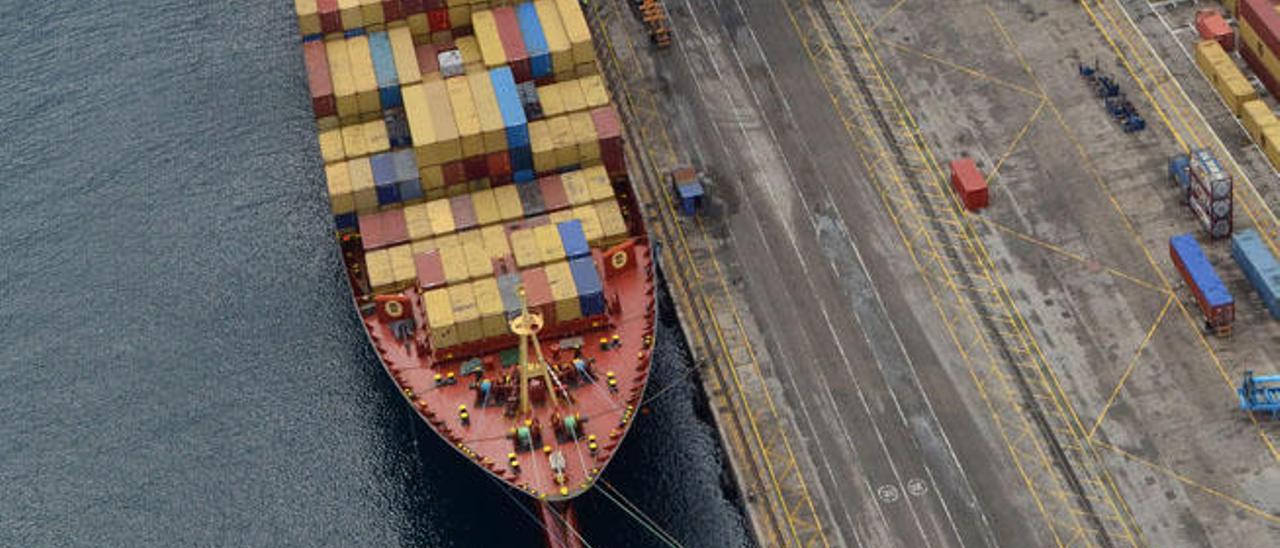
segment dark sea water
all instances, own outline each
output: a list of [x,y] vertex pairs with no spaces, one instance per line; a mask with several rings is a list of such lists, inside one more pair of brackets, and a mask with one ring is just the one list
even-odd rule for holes
[[[360,333],[332,247],[322,176],[290,1],[25,2],[2,0],[0,43],[0,336],[0,546],[240,546],[287,545],[536,546],[538,528],[500,488],[434,438],[395,393]],[[605,479],[687,546],[737,546],[747,543],[741,513],[722,485],[722,455],[713,430],[700,415],[696,387],[684,375],[689,360],[670,317],[663,326],[651,393],[678,382],[641,417]],[[579,500],[586,538],[595,546],[659,546],[657,540],[606,499],[595,493]]]

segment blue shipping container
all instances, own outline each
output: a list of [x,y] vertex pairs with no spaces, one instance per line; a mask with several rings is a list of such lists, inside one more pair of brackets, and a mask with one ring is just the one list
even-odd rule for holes
[[395,148],[408,147],[412,145],[408,123],[404,113],[400,108],[395,110],[387,111],[384,116],[384,122],[386,123],[390,147]]
[[398,181],[396,168],[393,157],[391,153],[381,153],[370,157],[370,163],[375,185],[382,186],[394,183]]
[[416,155],[412,149],[406,149],[391,152],[396,173],[395,180],[400,182],[419,179],[419,172],[417,164]]
[[509,67],[503,66],[490,71],[490,76],[501,115],[503,120],[509,148],[514,149],[522,147],[528,147],[530,143],[527,125],[527,119],[523,110],[513,75]]
[[576,287],[578,291],[581,310],[583,316],[594,316],[604,314],[606,307],[600,278],[591,257],[581,257],[569,261],[570,270]]
[[385,185],[377,185],[375,186],[378,201],[380,206],[385,205],[390,205],[398,203],[402,201],[399,193],[399,189],[396,182],[392,182]]
[[397,73],[388,36],[386,32],[375,32],[370,34],[369,39],[370,50],[381,102],[384,109],[402,106],[402,102]]
[[566,256],[571,259],[587,256],[590,254],[590,248],[583,229],[581,221],[577,219],[566,221],[556,224]]
[[551,60],[549,50],[534,3],[528,2],[516,6],[516,14],[519,26],[530,61],[532,77],[536,79],[552,75]]
[[1273,318],[1280,319],[1280,302],[1276,301],[1280,293],[1280,264],[1257,232],[1253,228],[1236,233],[1232,237],[1232,256],[1260,296]]
[[1233,298],[1202,251],[1192,233],[1171,237],[1170,242],[1171,248],[1177,255],[1184,266],[1192,284],[1198,287],[1208,306],[1214,309],[1234,304]]
[[1180,154],[1171,158],[1169,164],[1169,172],[1171,181],[1178,185],[1185,194],[1190,185],[1190,170],[1189,159],[1186,155]]
[[415,178],[410,180],[397,182],[396,186],[400,201],[406,202],[412,200],[420,199],[424,198],[424,193],[421,187],[419,180]]
[[358,218],[356,213],[349,213],[335,216],[335,222],[337,229],[341,230],[350,228],[351,229],[358,229]]

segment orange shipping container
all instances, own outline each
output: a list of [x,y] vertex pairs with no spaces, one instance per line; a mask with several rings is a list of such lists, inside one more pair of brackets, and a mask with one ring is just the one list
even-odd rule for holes
[[1233,51],[1235,40],[1234,33],[1230,26],[1215,9],[1205,9],[1197,12],[1195,18],[1195,26],[1202,40],[1212,40],[1218,42],[1226,52]]

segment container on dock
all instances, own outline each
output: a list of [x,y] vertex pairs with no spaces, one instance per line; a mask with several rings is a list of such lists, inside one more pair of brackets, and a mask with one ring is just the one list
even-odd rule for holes
[[978,169],[975,162],[972,158],[960,158],[950,162],[951,178],[951,184],[959,196],[965,208],[971,211],[977,211],[988,206],[988,187],[985,178]]
[[1195,16],[1195,26],[1202,40],[1212,40],[1218,42],[1224,50],[1229,52],[1234,50],[1235,42],[1234,32],[1231,27],[1216,9],[1204,9],[1198,11]]
[[1234,316],[1234,299],[1197,243],[1193,234],[1187,233],[1170,238],[1170,255],[1174,264],[1193,293],[1205,318],[1206,326],[1209,330],[1221,335],[1229,334]]
[[1180,189],[1183,200],[1187,198],[1191,182],[1190,165],[1188,156],[1184,154],[1177,154],[1170,158],[1169,165],[1169,173],[1171,182]]
[[1253,141],[1261,147],[1263,143],[1262,132],[1267,127],[1279,124],[1276,117],[1264,101],[1258,100],[1252,100],[1243,104],[1241,117],[1243,125]]
[[1264,85],[1274,95],[1280,91],[1280,59],[1276,56],[1280,51],[1280,40],[1277,40],[1277,31],[1280,27],[1280,17],[1269,10],[1257,11],[1253,6],[1241,11],[1241,16],[1237,21],[1240,37],[1238,50],[1245,62]]
[[1191,151],[1190,155],[1189,170],[1191,174],[1191,185],[1187,202],[1208,234],[1215,239],[1224,238],[1231,234],[1233,221],[1233,177],[1221,164],[1212,152],[1204,148]]
[[1256,230],[1248,228],[1233,235],[1231,241],[1231,251],[1233,257],[1274,319],[1280,319],[1280,264]]

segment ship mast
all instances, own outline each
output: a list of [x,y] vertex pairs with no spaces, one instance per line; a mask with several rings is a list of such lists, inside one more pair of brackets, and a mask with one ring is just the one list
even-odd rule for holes
[[[523,284],[518,289],[521,306],[521,314],[509,321],[510,330],[520,338],[519,346],[520,414],[527,415],[532,411],[529,396],[529,383],[532,378],[541,378],[553,405],[559,405],[547,363],[544,357],[536,334],[545,325],[541,314],[529,312]],[[536,359],[530,360],[528,349],[531,342]]]

